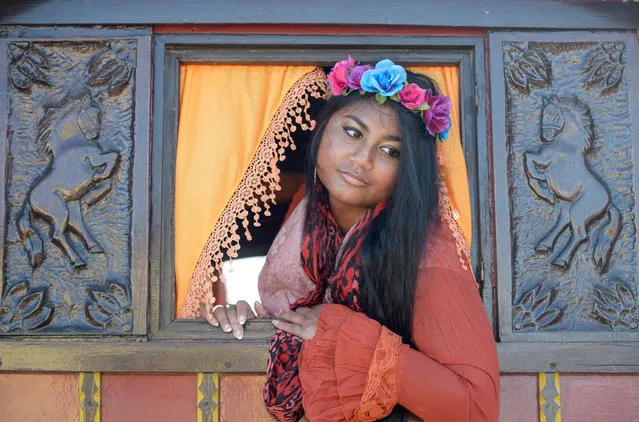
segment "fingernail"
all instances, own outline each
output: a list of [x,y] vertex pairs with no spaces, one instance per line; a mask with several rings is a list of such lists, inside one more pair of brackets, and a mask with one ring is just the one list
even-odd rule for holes
[[211,324],[215,327],[219,327],[219,323],[216,321],[211,321]]
[[239,319],[238,317],[238,322],[242,325],[244,325],[246,321],[246,319],[242,317],[240,317]]
[[239,331],[236,331],[233,333],[236,338],[236,339],[241,340],[243,337],[243,333]]
[[277,326],[279,324],[279,320],[275,319],[277,320],[273,320],[272,322],[274,326]]
[[223,331],[228,332],[226,333],[231,332],[232,328],[231,329],[230,325],[224,325],[223,327]]

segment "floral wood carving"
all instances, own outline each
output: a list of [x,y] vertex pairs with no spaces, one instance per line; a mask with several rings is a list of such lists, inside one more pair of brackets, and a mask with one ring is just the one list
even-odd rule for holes
[[[132,331],[131,276],[132,178],[137,40],[108,40],[12,42],[8,44],[9,71],[7,109],[8,123],[6,156],[4,267],[3,292],[27,278],[34,291],[47,291],[46,306],[55,309],[55,317],[37,331],[44,333],[127,333]],[[19,334],[29,329],[24,323],[10,333]]]
[[89,290],[90,302],[86,304],[86,313],[89,323],[106,331],[119,331],[128,332],[132,330],[133,315],[130,295],[125,286],[121,286],[115,283],[111,283],[106,291],[96,290]]
[[624,42],[604,42],[588,54],[587,59],[587,63],[584,68],[585,82],[585,87],[590,88],[597,87],[601,89],[602,94],[607,94],[612,92],[621,85],[624,71],[624,55],[626,47]]
[[46,289],[31,290],[28,281],[23,281],[11,286],[3,296],[0,306],[0,332],[6,333],[18,330],[30,331],[38,329],[50,323],[53,316],[53,307],[45,304]]
[[556,302],[558,295],[558,290],[556,287],[541,295],[541,284],[538,287],[527,292],[513,308],[513,326],[516,331],[531,330],[535,331],[559,323],[563,317],[565,312],[565,307],[560,308]]
[[504,65],[505,75],[516,88],[528,93],[532,84],[543,86],[545,87],[551,85],[552,75],[552,71],[550,62],[544,53],[539,49],[533,46],[527,45],[520,45],[516,43],[505,43],[504,48]]
[[636,296],[633,292],[631,286],[620,280],[612,279],[615,284],[608,287],[601,285],[596,287],[593,291],[594,299],[593,310],[591,314],[592,319],[614,330],[618,327],[634,330],[639,329],[639,303]]
[[580,333],[635,332],[636,299],[638,295],[637,275],[635,177],[630,92],[624,57],[628,48],[625,41],[598,42],[592,41],[529,41],[502,41],[506,110],[506,186],[501,187],[507,192],[512,278],[511,300],[512,332],[518,335],[528,333]]
[[33,85],[38,84],[45,86],[51,86],[46,73],[49,68],[46,57],[41,50],[36,47],[30,42],[15,42],[9,44],[8,48],[10,56],[9,73],[9,78],[15,89],[19,90],[26,93],[30,93]]
[[93,57],[90,69],[91,76],[89,80],[89,85],[93,87],[105,87],[108,93],[112,94],[119,91],[124,88],[129,81],[134,71],[134,65],[131,63],[135,54],[135,41],[130,41],[125,44],[120,44],[112,42],[109,43],[109,49]]

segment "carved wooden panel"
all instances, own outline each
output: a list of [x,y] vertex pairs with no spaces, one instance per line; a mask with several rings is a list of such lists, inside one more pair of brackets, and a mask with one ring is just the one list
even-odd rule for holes
[[639,87],[637,37],[624,34],[520,34],[504,33],[491,36],[494,170],[501,340],[593,340],[638,338],[639,330],[639,296],[636,224],[637,199],[636,142],[639,137],[636,94]]
[[[123,38],[76,40],[42,39],[6,39],[0,48],[1,83],[2,102],[4,147],[3,164],[4,172],[2,293],[0,305],[0,334],[89,334],[96,333],[123,334],[143,331],[144,315],[137,316],[139,302],[144,307],[146,292],[145,248],[148,216],[141,215],[147,208],[148,121],[144,120],[144,111],[148,112],[148,57],[140,64],[141,48],[147,51],[148,38]],[[138,112],[146,124],[145,129],[135,123]]]

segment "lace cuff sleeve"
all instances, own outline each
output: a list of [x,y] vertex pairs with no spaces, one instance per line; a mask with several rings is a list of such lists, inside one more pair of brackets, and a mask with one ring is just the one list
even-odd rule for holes
[[311,421],[342,421],[349,420],[370,421],[381,418],[390,413],[397,400],[396,376],[399,357],[402,347],[401,338],[375,321],[360,313],[355,312],[341,305],[327,304],[321,311],[316,334],[313,339],[304,342],[301,355],[300,375],[303,391],[303,408]]

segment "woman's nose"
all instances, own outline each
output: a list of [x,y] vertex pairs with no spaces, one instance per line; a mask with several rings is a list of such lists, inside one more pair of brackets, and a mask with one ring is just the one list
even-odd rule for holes
[[374,152],[374,148],[364,142],[357,145],[351,153],[350,160],[360,168],[364,170],[370,170],[372,167],[372,155]]

